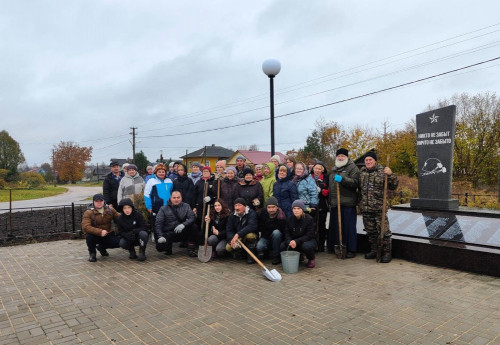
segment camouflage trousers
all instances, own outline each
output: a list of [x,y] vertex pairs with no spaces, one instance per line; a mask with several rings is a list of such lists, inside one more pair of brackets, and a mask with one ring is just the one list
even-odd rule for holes
[[[376,250],[381,228],[382,214],[380,213],[363,213],[362,217],[363,217],[364,230],[367,234],[371,247]],[[391,238],[392,234],[389,228],[389,223],[388,218],[386,213],[385,216],[385,231],[384,235],[383,242],[384,251],[391,252]]]

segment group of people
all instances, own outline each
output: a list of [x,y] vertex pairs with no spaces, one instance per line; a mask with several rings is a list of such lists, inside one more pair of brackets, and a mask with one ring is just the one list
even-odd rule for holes
[[[250,255],[246,255],[239,244],[239,239],[260,259],[271,258],[273,266],[281,263],[280,252],[284,250],[300,251],[302,262],[307,258],[307,268],[315,268],[316,253],[326,251],[332,254],[339,245],[347,247],[347,258],[355,257],[357,249],[357,206],[362,214],[364,227],[370,243],[370,251],[364,255],[366,259],[374,259],[379,248],[382,252],[380,262],[391,262],[391,234],[386,214],[383,214],[383,199],[385,179],[388,189],[395,190],[399,181],[389,167],[383,167],[377,163],[377,154],[369,151],[364,158],[365,166],[359,169],[350,158],[347,150],[342,148],[336,152],[335,164],[329,173],[324,163],[313,159],[305,163],[288,156],[283,163],[278,155],[272,156],[270,162],[250,168],[243,156],[237,156],[235,167],[227,166],[225,161],[217,161],[213,174],[211,167],[193,163],[190,175],[186,166],[180,162],[172,162],[168,167],[161,163],[147,167],[144,177],[139,175],[137,167],[131,163],[123,169],[115,162],[110,163],[111,171],[103,181],[103,194],[94,194],[92,206],[83,214],[82,223],[89,252],[89,261],[95,262],[97,250],[103,257],[108,255],[107,249],[120,247],[128,250],[130,259],[145,260],[150,233],[157,250],[171,256],[173,243],[179,242],[181,247],[186,247],[188,256],[197,257],[197,246],[205,241],[212,247],[212,258],[231,256],[255,263]],[[149,216],[149,227],[137,207],[142,197]],[[383,216],[385,218],[382,245],[379,240]],[[111,231],[113,219],[117,226],[117,232]],[[342,243],[339,242],[339,228],[342,232]],[[328,211],[330,215],[329,227],[326,223]],[[139,255],[134,249],[139,245]]]

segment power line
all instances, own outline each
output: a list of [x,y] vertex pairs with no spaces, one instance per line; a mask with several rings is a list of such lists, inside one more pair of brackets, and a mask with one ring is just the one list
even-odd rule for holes
[[[332,76],[358,69],[359,68],[371,65],[416,51],[461,37],[465,36],[494,27],[500,25],[500,23],[496,23],[479,29],[468,32],[442,40],[429,44],[387,57],[350,68],[337,72],[318,77],[313,79],[295,84],[283,88],[276,94],[279,95],[298,90],[302,88],[311,86],[313,85],[309,85],[291,90],[286,90],[288,89]],[[183,119],[189,118],[197,115],[201,115],[209,113],[233,106],[246,104],[261,100],[268,94],[261,94],[238,101],[231,102],[223,105],[217,106],[203,110],[190,113],[180,116]],[[406,59],[444,48],[478,38],[500,31],[500,30],[495,30],[484,34],[476,36],[441,47],[433,49],[413,55],[362,70],[350,73],[349,75],[355,74],[392,63]],[[169,119],[164,121],[154,123],[156,126],[158,123],[171,121],[173,119]],[[323,83],[331,80],[321,81]]]
[[[499,41],[490,42],[490,43],[459,52],[443,57],[408,67],[395,71],[381,75],[359,81],[343,85],[333,88],[290,99],[275,104],[278,105],[289,103],[293,101],[315,96],[325,93],[334,91],[356,85],[382,78],[388,76],[407,71],[432,64],[437,62],[441,62],[449,59],[467,54],[476,52],[480,50],[491,48],[499,45]],[[255,111],[269,108],[269,106],[262,106],[264,107],[255,108],[234,113],[228,114],[188,123],[184,123],[177,125],[165,127],[157,128],[149,130],[144,130],[141,132],[150,132],[179,127],[201,123],[214,121],[215,120],[243,114]]]
[[[431,79],[435,78],[469,68],[500,59],[500,57],[496,57],[491,59],[448,71],[412,81],[383,89],[360,95],[329,103],[305,109],[276,116],[275,118],[287,117],[293,115],[334,105],[366,97],[385,92]],[[260,122],[267,121],[268,118],[261,119],[238,124],[225,126],[211,129],[207,129],[196,131],[173,134],[169,134],[152,136],[144,136],[139,138],[153,138],[170,137],[182,135],[195,134],[204,132],[208,132],[225,129],[237,127]]]

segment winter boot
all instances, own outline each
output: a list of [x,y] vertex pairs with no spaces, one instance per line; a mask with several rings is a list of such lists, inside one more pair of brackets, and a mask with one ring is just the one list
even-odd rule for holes
[[96,247],[96,249],[100,252],[101,256],[109,256],[109,254],[105,248],[101,248],[103,247],[99,244],[97,244]]
[[382,263],[389,263],[392,259],[392,253],[391,255],[392,247],[392,241],[389,237],[388,239],[384,239],[383,243],[382,254],[380,261]]
[[377,239],[369,238],[370,244],[370,251],[364,255],[365,259],[375,259],[377,256]]
[[281,263],[281,257],[279,256],[275,256],[277,257],[273,257],[272,260],[272,265],[277,265]]
[[188,243],[187,246],[187,253],[189,257],[197,257],[196,247],[194,243]]
[[139,240],[140,245],[139,250],[138,260],[141,261],[145,261],[146,259],[146,243],[143,242],[145,241]]
[[309,259],[307,264],[307,268],[314,268],[315,266],[315,259]]
[[261,260],[261,261],[265,259],[265,253],[263,252],[257,252],[257,255],[256,255],[259,260]]
[[89,253],[89,262],[95,262],[97,261],[96,256],[96,252],[92,252],[94,253]]
[[129,248],[129,259],[134,260],[132,259],[137,259],[137,255],[135,250],[135,246],[134,248],[133,246]]

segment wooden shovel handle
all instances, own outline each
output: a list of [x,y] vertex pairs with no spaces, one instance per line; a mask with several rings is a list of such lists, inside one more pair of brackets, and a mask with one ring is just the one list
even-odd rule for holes
[[342,229],[341,212],[340,195],[340,191],[339,182],[336,183],[337,195],[337,200],[338,218],[339,237],[339,245],[342,245]]
[[246,247],[240,239],[237,240],[237,241],[242,248],[258,263],[261,268],[266,269],[267,269],[263,263]]
[[[205,243],[204,245],[206,249],[207,246],[207,241],[208,237],[209,227],[210,222],[205,222]],[[208,205],[207,208],[207,216],[210,212],[210,205]]]

